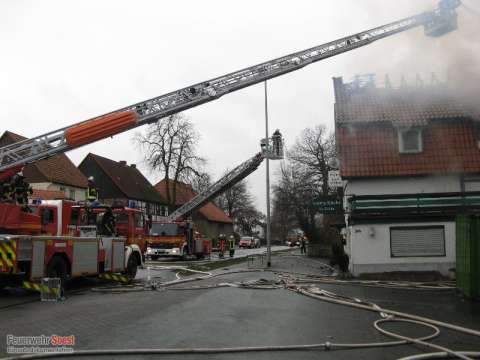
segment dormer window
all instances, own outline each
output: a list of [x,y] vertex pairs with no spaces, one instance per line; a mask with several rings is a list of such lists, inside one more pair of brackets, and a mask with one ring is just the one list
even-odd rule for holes
[[399,153],[419,153],[423,151],[422,130],[419,128],[407,128],[398,130],[399,146]]

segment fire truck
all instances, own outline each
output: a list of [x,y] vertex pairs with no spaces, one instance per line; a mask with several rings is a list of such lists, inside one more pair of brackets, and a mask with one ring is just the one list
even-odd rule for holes
[[273,160],[283,159],[283,140],[279,131],[276,131],[271,138],[262,140],[261,145],[262,151],[258,153],[232,170],[228,172],[221,178],[205,190],[180,207],[171,214],[160,221],[152,223],[150,228],[149,235],[146,239],[146,257],[153,259],[163,256],[179,257],[184,258],[193,255],[198,258],[202,258],[210,255],[212,247],[212,243],[210,239],[206,239],[200,236],[195,230],[193,222],[188,219],[189,215],[222,193],[227,189],[240,181],[256,170],[265,158]]
[[[419,14],[317,46],[297,52],[199,83],[84,121],[0,148],[0,183],[7,181],[26,165],[115,135],[139,126],[156,122],[168,116],[217,99],[224,95],[300,69],[310,64],[347,52],[401,32],[422,26],[427,36],[438,37],[457,29],[456,8],[461,5],[461,0],[441,0],[437,9]],[[65,201],[57,204],[44,203],[41,207],[53,209],[58,221],[46,224],[47,215],[25,212],[16,204],[0,203],[0,237],[0,285],[20,279],[35,281],[45,276],[66,278],[104,273],[126,272],[134,275],[137,266],[142,264],[142,255],[145,243],[143,235],[129,237],[128,233],[123,236],[107,236],[85,231],[69,232],[68,217],[72,218],[74,205]],[[188,207],[196,206],[193,201]],[[193,249],[193,243],[186,249]],[[197,201],[203,201],[201,196]]]

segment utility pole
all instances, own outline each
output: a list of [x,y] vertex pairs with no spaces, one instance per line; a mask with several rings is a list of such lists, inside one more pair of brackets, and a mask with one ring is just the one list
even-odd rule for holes
[[[266,222],[266,229],[267,251],[267,267],[271,267],[271,249],[270,226],[270,189],[269,166],[269,156],[267,156],[265,160],[266,160],[266,203],[267,207]],[[270,141],[269,142],[268,119],[268,107],[267,84],[266,79],[264,83],[265,101],[265,138],[267,142],[267,151],[269,151]]]

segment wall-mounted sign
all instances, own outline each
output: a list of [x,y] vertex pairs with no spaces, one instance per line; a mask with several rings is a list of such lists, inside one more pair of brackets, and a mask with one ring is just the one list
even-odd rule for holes
[[329,214],[340,213],[342,210],[342,201],[336,196],[331,195],[333,196],[324,196],[318,197],[313,200],[313,207],[320,213],[325,214]]
[[330,170],[328,173],[328,184],[330,188],[339,188],[339,187],[343,188],[344,184],[344,182],[341,178],[339,172],[339,170]]

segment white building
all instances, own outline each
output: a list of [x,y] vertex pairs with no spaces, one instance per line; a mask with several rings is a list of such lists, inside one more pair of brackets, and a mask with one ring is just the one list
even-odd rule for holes
[[342,78],[334,78],[336,103],[335,110],[336,139],[340,163],[340,174],[346,182],[344,193],[344,205],[346,212],[346,251],[350,257],[350,270],[355,276],[363,273],[401,271],[437,271],[445,275],[452,275],[455,267],[455,215],[460,212],[475,212],[480,209],[480,172],[479,127],[476,121],[480,120],[480,112],[474,106],[460,99],[456,99],[445,85],[412,88],[406,87],[398,89],[376,87],[371,83],[361,87],[357,84],[344,84]]

